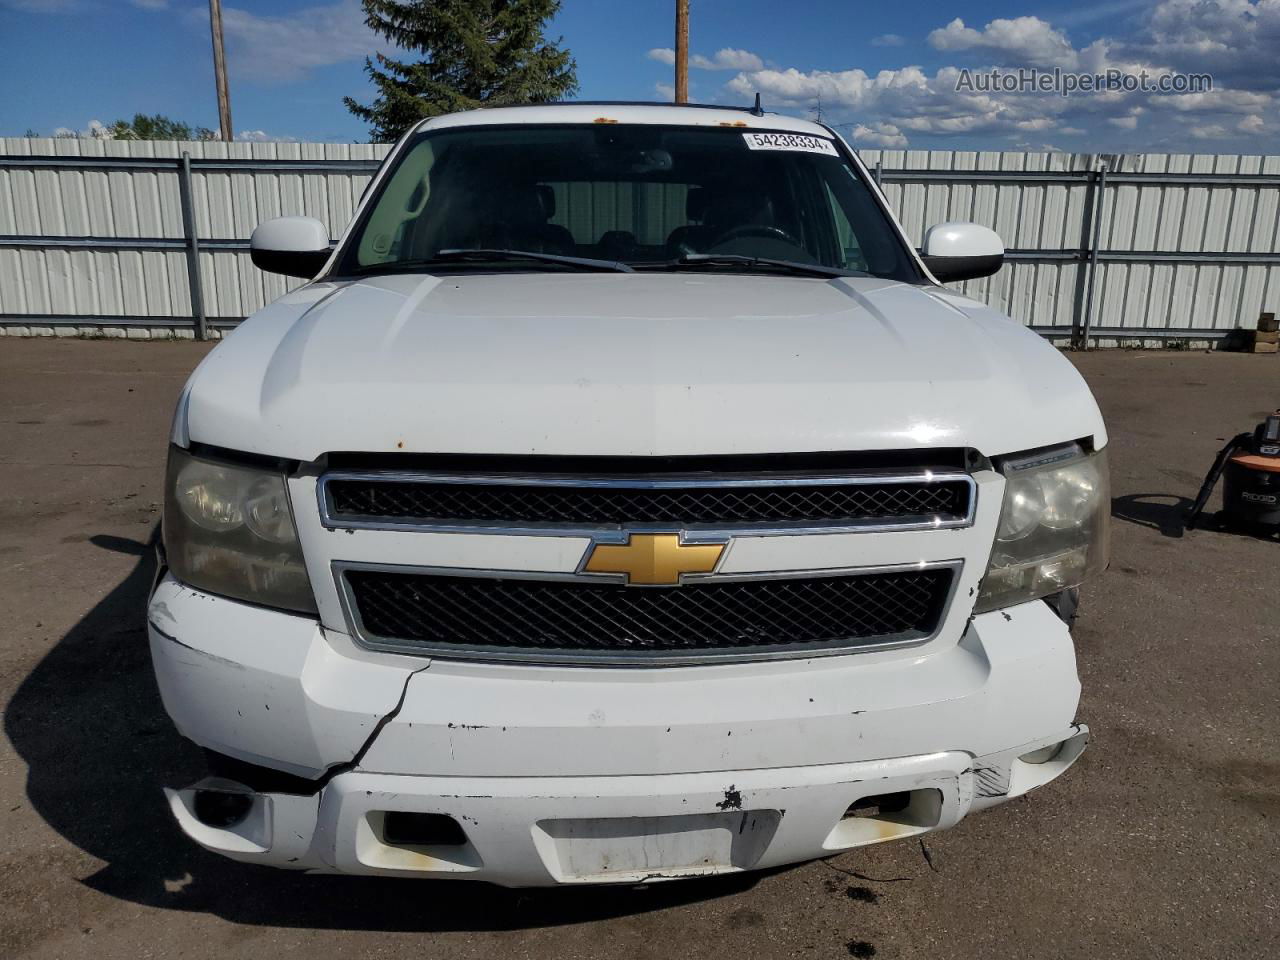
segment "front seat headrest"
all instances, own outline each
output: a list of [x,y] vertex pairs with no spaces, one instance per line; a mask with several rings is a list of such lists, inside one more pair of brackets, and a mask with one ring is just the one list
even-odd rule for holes
[[538,184],[536,188],[538,199],[545,219],[549,220],[556,214],[556,198],[554,190],[549,184]]
[[685,206],[686,218],[690,220],[701,221],[705,216],[708,203],[707,191],[700,187],[690,187],[686,196]]

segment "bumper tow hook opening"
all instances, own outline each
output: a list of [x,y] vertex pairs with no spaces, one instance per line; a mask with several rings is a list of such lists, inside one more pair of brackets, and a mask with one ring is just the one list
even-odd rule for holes
[[886,815],[900,813],[909,807],[912,795],[908,792],[895,792],[893,793],[867,796],[860,798],[850,805],[844,815],[845,818],[863,817],[876,818]]
[[396,811],[387,811],[383,819],[382,841],[390,846],[413,847],[464,846],[468,841],[464,830],[454,818],[444,814]]
[[239,792],[217,789],[200,789],[195,792],[192,810],[197,820],[206,826],[219,829],[226,829],[241,823],[248,815],[255,799],[251,793]]
[[937,827],[942,820],[944,809],[942,790],[929,787],[864,796],[853,801],[828,836],[825,845],[827,849],[858,846],[911,836]]
[[1021,755],[1018,759],[1025,763],[1036,765],[1047,763],[1055,759],[1062,751],[1066,741],[1060,741]]

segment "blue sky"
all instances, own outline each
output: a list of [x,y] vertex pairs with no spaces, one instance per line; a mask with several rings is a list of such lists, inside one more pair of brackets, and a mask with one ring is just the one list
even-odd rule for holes
[[[693,99],[742,104],[760,90],[768,107],[811,116],[820,101],[824,118],[859,146],[925,149],[1053,149],[1080,151],[1275,153],[1280,147],[1280,0],[1088,0],[1066,7],[1035,2],[860,3],[819,0],[788,4],[750,0],[692,0]],[[89,129],[90,123],[156,111],[198,125],[217,126],[206,6],[204,0],[0,0],[0,135]],[[362,58],[379,44],[363,25],[358,0],[224,0],[235,131],[247,139],[365,140],[367,131],[341,104],[343,94],[369,99]],[[673,0],[566,0],[548,34],[561,37],[576,58],[582,99],[662,99],[669,96]],[[956,91],[959,70],[1012,71],[1029,67],[1091,72],[1109,69],[1213,74],[1213,92],[1176,95],[1138,92],[1061,97],[1051,93]]]

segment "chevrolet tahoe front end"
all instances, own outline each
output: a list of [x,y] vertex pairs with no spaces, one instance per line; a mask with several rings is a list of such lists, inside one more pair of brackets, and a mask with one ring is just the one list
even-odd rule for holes
[[[257,313],[204,360],[181,396],[171,437],[161,575],[147,607],[151,650],[164,703],[180,732],[207,751],[211,776],[167,795],[182,829],[202,846],[237,859],[311,871],[482,879],[508,885],[632,882],[773,867],[940,828],[1053,780],[1084,751],[1088,730],[1074,721],[1080,693],[1064,600],[1107,560],[1106,430],[1084,382],[1051,346],[991,309],[941,288],[932,272],[963,277],[964,226],[936,239],[933,260],[916,257],[857,159],[821,125],[710,108],[563,106],[468,113],[426,121],[396,146],[337,249],[300,250],[288,224],[254,239],[266,262],[316,278]],[[471,183],[516,183],[497,206]]]

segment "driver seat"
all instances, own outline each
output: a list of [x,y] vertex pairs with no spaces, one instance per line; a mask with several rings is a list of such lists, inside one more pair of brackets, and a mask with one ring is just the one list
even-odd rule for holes
[[745,184],[726,184],[715,187],[691,187],[686,197],[686,217],[692,221],[700,221],[675,228],[669,235],[666,242],[667,255],[673,259],[689,253],[707,253],[718,238],[731,230],[746,226],[775,226],[775,221],[772,200],[766,193],[760,192]]
[[509,238],[509,246],[518,249],[562,255],[572,255],[577,253],[573,237],[567,227],[549,222],[555,213],[555,195],[552,187],[545,184],[530,184],[515,190],[506,199],[498,221],[505,229]]

